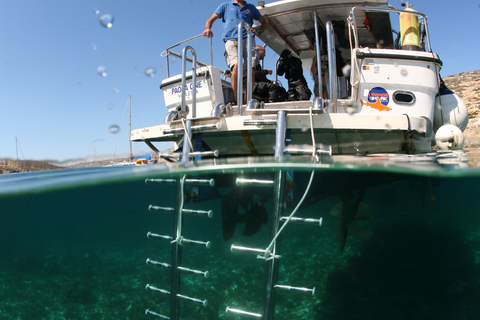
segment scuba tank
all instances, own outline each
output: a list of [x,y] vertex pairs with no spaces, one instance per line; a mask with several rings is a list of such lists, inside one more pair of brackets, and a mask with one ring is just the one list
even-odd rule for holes
[[[420,35],[419,31],[420,27],[419,24],[418,17],[415,13],[402,12],[400,15],[400,21],[401,43],[401,49],[406,50],[413,50],[420,51]],[[411,5],[407,3],[407,7],[404,11],[417,12],[411,8]]]

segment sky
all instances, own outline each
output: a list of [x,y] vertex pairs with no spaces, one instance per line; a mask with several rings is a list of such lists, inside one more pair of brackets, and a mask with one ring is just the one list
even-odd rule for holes
[[[0,0],[0,158],[16,158],[18,149],[19,159],[46,160],[94,159],[128,154],[129,144],[128,111],[119,134],[115,130],[120,127],[129,96],[131,95],[133,129],[162,124],[167,112],[159,86],[162,79],[166,77],[165,59],[160,54],[170,45],[202,33],[206,20],[222,1],[212,0],[67,0]],[[430,0],[410,1],[417,11],[427,14],[433,52],[438,53],[443,62],[442,76],[480,69],[480,35],[480,0],[465,0],[453,2]],[[226,70],[223,54],[222,23],[218,19],[213,25],[214,64]],[[139,154],[150,151],[144,143],[133,143],[133,154]],[[208,48],[207,38],[201,38],[189,43],[193,48]],[[277,55],[267,50],[266,68],[273,68]],[[103,26],[99,19],[104,15],[111,15],[113,21],[110,28]],[[200,61],[209,62],[208,50],[196,50]],[[181,60],[172,62],[172,73],[180,72]],[[390,4],[400,8],[399,0],[390,0]],[[154,76],[144,73],[149,68],[155,69]],[[172,147],[166,143],[159,146]]]

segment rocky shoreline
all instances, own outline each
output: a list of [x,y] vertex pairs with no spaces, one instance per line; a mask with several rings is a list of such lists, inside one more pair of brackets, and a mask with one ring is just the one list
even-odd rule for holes
[[476,148],[480,147],[480,70],[466,72],[443,78],[447,87],[456,93],[463,101],[467,107],[469,115],[469,124],[464,132],[465,144],[464,143],[466,149],[471,148]]

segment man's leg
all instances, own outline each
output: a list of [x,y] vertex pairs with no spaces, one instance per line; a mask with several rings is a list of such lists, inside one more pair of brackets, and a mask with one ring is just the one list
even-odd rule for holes
[[237,65],[239,64],[235,64],[232,69],[231,78],[231,83],[233,91],[233,98],[236,103],[237,101]]

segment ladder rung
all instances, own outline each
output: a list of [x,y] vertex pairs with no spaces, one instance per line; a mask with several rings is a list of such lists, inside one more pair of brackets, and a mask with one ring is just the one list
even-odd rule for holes
[[145,183],[148,184],[172,184],[177,182],[177,180],[175,179],[151,179],[147,178],[146,180],[145,178]]
[[148,290],[159,292],[166,295],[170,295],[170,292],[166,290],[158,288],[149,284],[147,284],[145,288]]
[[248,312],[241,310],[228,307],[226,309],[226,313],[233,313],[245,315],[254,317],[258,318],[262,318],[262,315],[260,314]]
[[194,185],[208,185],[212,187],[215,185],[215,180],[213,179],[186,179],[185,182],[185,184]]
[[[182,213],[197,216],[207,216],[208,218],[212,218],[213,216],[213,211],[211,210],[200,210],[184,209],[183,208]],[[175,211],[175,209],[170,207],[163,207],[151,205],[149,205],[148,210],[151,212],[160,212],[171,213]]]
[[[205,278],[209,278],[209,271],[201,271],[188,268],[179,266],[178,269],[179,270],[185,273],[186,273],[203,276]],[[167,268],[171,268],[171,264],[156,261],[149,258],[146,260],[146,264],[159,267]]]
[[158,239],[167,241],[171,241],[174,239],[171,236],[161,235],[155,233],[149,232],[147,234],[148,239],[149,238]]
[[[220,123],[217,123],[213,124],[209,124],[192,126],[191,129],[192,132],[199,132],[211,130],[217,130],[221,127]],[[184,132],[186,130],[182,127],[180,128],[166,129],[162,130],[163,134],[180,134]]]
[[198,156],[211,156],[215,157],[215,158],[219,156],[219,151],[217,150],[213,151],[209,151],[197,152],[190,152],[188,155],[190,158]]
[[152,315],[158,317],[162,319],[166,319],[170,320],[170,318],[168,317],[155,312],[148,309],[146,309],[145,314],[150,315]]
[[267,119],[265,120],[244,120],[244,126],[276,126],[277,124],[277,120],[275,119]]
[[204,241],[189,240],[191,239],[182,238],[181,242],[179,243],[182,245],[189,245],[205,247],[208,249],[211,247],[211,243],[210,241],[202,242]]
[[161,158],[168,159],[172,159],[172,158],[176,159],[180,159],[182,155],[183,154],[176,152],[178,153],[166,152],[164,153],[158,153],[158,156]]
[[[311,218],[291,217],[289,221],[293,223],[303,224],[314,225],[322,226],[322,224],[323,218],[317,219]],[[288,217],[282,216],[280,219],[281,222],[284,222],[288,220]]]
[[199,304],[205,307],[208,305],[208,300],[202,300],[186,296],[179,294],[177,294],[177,297],[185,300]]
[[[215,184],[215,180],[213,179],[186,179],[185,182],[186,184],[197,185],[208,185],[213,187]],[[154,179],[149,178],[145,179],[145,184],[173,184],[177,182],[177,179]],[[192,154],[194,153],[189,153]]]
[[266,180],[250,179],[237,178],[236,181],[236,185],[238,186],[245,185],[262,186],[269,187],[274,185],[274,181],[270,180]]
[[315,293],[315,287],[312,289],[300,287],[295,287],[283,285],[278,285],[278,284],[274,286],[274,288],[281,289],[298,292],[307,293],[311,293],[313,296]]
[[[297,154],[312,154],[314,150],[313,149],[312,145],[289,145],[284,148],[284,153]],[[322,154],[327,155],[331,155],[332,153],[332,147],[330,146],[324,146],[320,144],[316,146],[315,150],[315,154],[321,155]]]
[[163,207],[151,205],[149,205],[148,210],[151,212],[174,212],[175,209],[170,207]]
[[[208,304],[208,300],[202,300],[194,298],[179,294],[177,294],[177,297],[182,299],[186,300],[199,304],[203,305],[205,308]],[[149,284],[147,284],[145,288],[148,290],[150,290],[162,293],[163,294],[168,295],[172,294],[169,291],[158,288],[153,286]]]
[[248,248],[250,247],[237,246],[233,244],[232,243],[231,250],[232,251],[245,251],[251,253],[261,254],[265,254],[266,252],[266,250],[264,249]]
[[159,267],[170,268],[171,266],[170,264],[156,261],[149,258],[147,258],[146,263],[146,264],[155,266]]
[[205,216],[209,218],[212,218],[213,216],[213,211],[211,210],[198,210],[184,209],[181,211],[185,214],[187,214],[197,216]]
[[179,270],[185,273],[186,273],[203,276],[205,279],[209,278],[209,271],[201,271],[187,268],[179,266],[178,269]]

